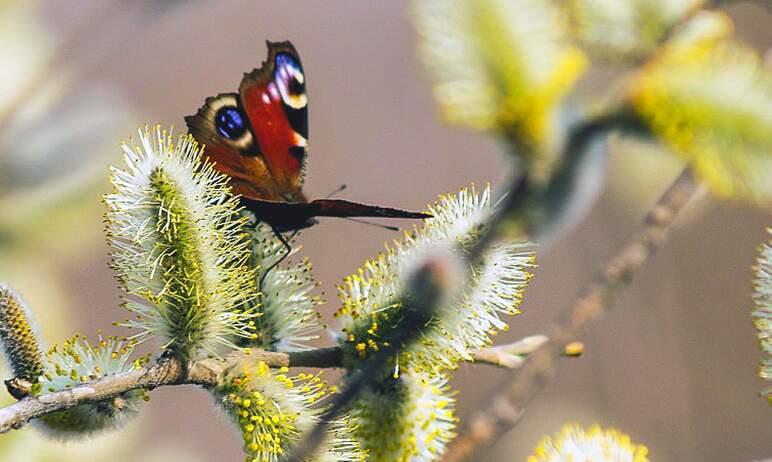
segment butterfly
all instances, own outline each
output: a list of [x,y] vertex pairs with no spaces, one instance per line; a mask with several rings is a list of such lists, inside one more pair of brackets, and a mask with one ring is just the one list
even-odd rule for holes
[[302,190],[308,138],[308,100],[306,92],[306,77],[297,51],[290,42],[269,42],[267,60],[258,68],[244,75],[237,93],[223,93],[208,98],[196,114],[185,118],[190,134],[200,143],[205,144],[205,153],[214,163],[216,169],[228,175],[234,192],[240,195],[242,204],[260,220],[270,225],[275,233],[300,230],[316,223],[316,217],[370,217],[422,219],[432,217],[427,214],[365,204],[337,199],[321,199],[308,201]]

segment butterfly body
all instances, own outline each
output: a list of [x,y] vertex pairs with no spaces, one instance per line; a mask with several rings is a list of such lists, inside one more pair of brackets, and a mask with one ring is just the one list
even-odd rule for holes
[[426,214],[368,205],[344,200],[324,199],[309,202],[302,191],[303,180],[308,141],[308,99],[306,93],[306,79],[298,53],[290,42],[267,42],[268,58],[261,66],[243,77],[238,93],[224,93],[208,98],[196,114],[185,118],[191,135],[206,146],[205,151],[207,157],[214,162],[215,168],[230,176],[234,193],[241,195],[244,206],[279,232],[302,229],[315,224],[317,216],[352,217],[427,218]]
[[319,199],[304,203],[261,200],[253,200],[246,198],[242,198],[242,204],[249,210],[272,225],[276,231],[281,232],[297,230],[309,227],[316,223],[315,217],[332,217],[351,218],[360,217],[383,218],[404,218],[421,219],[430,217],[430,215],[419,212],[413,212],[397,209],[364,204],[351,201],[336,199]]

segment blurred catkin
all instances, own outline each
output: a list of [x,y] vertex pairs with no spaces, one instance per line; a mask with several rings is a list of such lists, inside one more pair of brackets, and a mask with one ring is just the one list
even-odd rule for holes
[[0,340],[15,377],[25,378],[31,381],[36,381],[43,371],[42,354],[39,341],[31,322],[30,312],[19,296],[6,286],[0,284]]

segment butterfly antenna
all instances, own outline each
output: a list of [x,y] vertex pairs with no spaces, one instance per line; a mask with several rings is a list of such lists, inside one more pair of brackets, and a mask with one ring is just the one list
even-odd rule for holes
[[349,217],[339,217],[347,220],[359,223],[373,226],[392,231],[399,231],[401,228],[394,226],[390,226],[372,222],[360,219]]
[[289,242],[297,235],[299,231],[297,229],[290,234],[289,239],[285,239],[283,235],[272,226],[271,228],[274,234],[281,243],[285,250],[285,254],[280,258],[269,266],[265,271],[261,277],[259,281],[259,287],[262,291],[264,280],[268,273],[276,267],[288,257],[292,253],[292,248]]
[[347,189],[347,185],[345,184],[341,184],[338,188],[329,193],[326,197],[328,199],[334,196]]

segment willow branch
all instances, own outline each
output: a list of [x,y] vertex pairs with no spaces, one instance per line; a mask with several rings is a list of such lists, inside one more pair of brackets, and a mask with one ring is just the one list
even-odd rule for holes
[[[264,362],[272,368],[287,367],[342,368],[343,354],[339,347],[329,347],[290,353],[257,350],[235,353],[221,359],[210,358],[189,364],[187,368],[183,368],[179,361],[174,359],[162,359],[151,366],[125,373],[104,377],[96,381],[67,390],[25,397],[19,401],[0,410],[0,434],[22,427],[31,420],[53,412],[65,410],[81,404],[110,399],[132,390],[139,389],[151,390],[163,386],[190,384],[211,387],[216,386],[223,375],[234,366],[250,362]],[[517,367],[507,355],[513,355],[512,348],[523,342],[487,348],[474,353],[475,362],[507,368]],[[518,354],[523,355],[529,352],[521,347]],[[6,386],[13,387],[15,382],[11,379]]]
[[218,384],[220,377],[235,366],[247,362],[264,362],[271,367],[340,367],[342,360],[342,352],[338,347],[289,353],[273,352],[258,350],[234,353],[222,359],[210,359],[189,363],[186,368],[178,359],[161,359],[151,366],[124,373],[104,377],[96,381],[66,390],[34,396],[29,396],[0,410],[0,434],[22,427],[31,420],[53,412],[65,410],[81,404],[97,402],[113,398],[131,390],[140,389],[150,390],[163,386],[190,384],[212,387]]
[[92,383],[70,389],[46,394],[36,397],[30,396],[0,410],[0,433],[5,433],[11,430],[20,428],[33,419],[46,414],[71,408],[80,404],[97,402],[115,397],[127,391],[140,388],[151,389],[164,385],[178,383],[183,375],[183,366],[178,360],[164,360],[156,363],[151,367],[112,376],[107,376]]
[[664,243],[666,234],[676,217],[698,188],[690,170],[686,168],[649,211],[635,236],[613,257],[605,263],[573,301],[554,321],[548,331],[548,340],[530,355],[506,390],[493,398],[478,412],[469,419],[469,423],[450,446],[445,460],[452,462],[467,460],[474,452],[491,443],[518,423],[527,405],[555,374],[559,358],[569,344],[582,336],[589,325],[611,307],[617,295],[629,284],[640,269]]
[[241,352],[233,353],[225,358],[221,359],[212,358],[196,362],[192,364],[185,383],[200,385],[211,387],[216,385],[222,375],[235,366],[251,362],[263,362],[270,367],[296,367],[335,368],[342,367],[342,350],[338,347],[330,347],[289,353],[260,350],[252,350],[248,352]]

